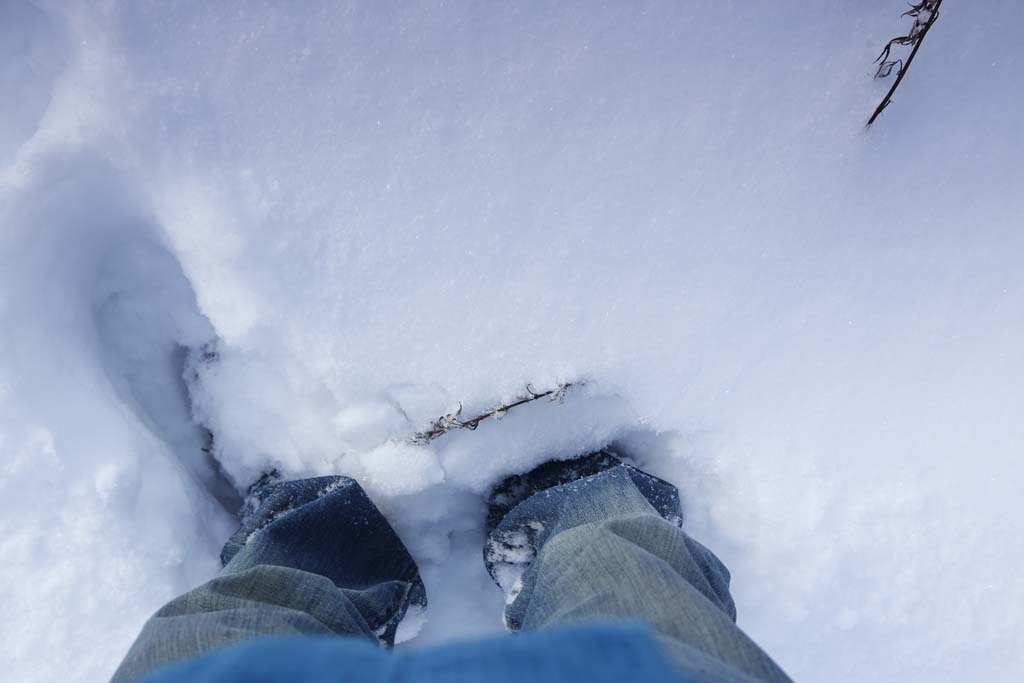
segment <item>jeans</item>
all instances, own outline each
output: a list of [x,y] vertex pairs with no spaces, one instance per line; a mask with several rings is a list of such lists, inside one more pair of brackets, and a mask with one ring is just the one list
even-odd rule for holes
[[[681,669],[705,681],[789,681],[784,672],[736,626],[727,570],[711,552],[687,536],[679,526],[678,496],[673,487],[624,464],[584,479],[537,493],[512,509],[490,533],[485,553],[489,569],[509,595],[504,619],[510,630],[531,630],[581,620],[642,620],[650,624]],[[188,659],[227,645],[263,636],[332,635],[362,638],[389,646],[407,609],[426,606],[426,596],[415,563],[393,530],[356,482],[345,477],[325,477],[266,485],[248,501],[240,529],[225,546],[220,576],[166,604],[148,621],[112,679],[116,683],[134,680],[162,665]]]

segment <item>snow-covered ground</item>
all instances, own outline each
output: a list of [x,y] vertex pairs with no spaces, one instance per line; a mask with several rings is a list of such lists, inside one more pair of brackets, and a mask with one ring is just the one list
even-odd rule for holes
[[[803,3],[674,2],[353,2],[0,0],[0,585],[0,631],[7,681],[102,681],[111,673],[149,612],[215,572],[233,501],[204,452],[211,429],[215,459],[239,486],[272,465],[291,475],[339,472],[358,477],[389,515],[422,565],[432,603],[416,644],[499,630],[502,599],[480,562],[481,493],[502,474],[613,442],[683,490],[689,531],[718,552],[732,569],[741,624],[800,681],[1017,681],[1024,675],[1024,525],[1019,503],[1024,485],[1024,124],[1024,6],[1014,0],[948,3],[892,105],[869,133],[862,126],[889,83],[872,81],[872,59],[907,23],[897,0]],[[586,378],[561,404],[539,402],[419,448],[402,439],[462,402],[470,414],[524,392]],[[194,360],[203,345],[220,355],[214,364]]]

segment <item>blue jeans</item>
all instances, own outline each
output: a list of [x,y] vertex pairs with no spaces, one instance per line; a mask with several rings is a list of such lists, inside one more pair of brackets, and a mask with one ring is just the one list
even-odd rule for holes
[[[575,621],[640,619],[654,627],[663,645],[683,671],[705,681],[789,681],[780,668],[736,626],[728,572],[715,556],[679,529],[678,496],[673,487],[624,464],[584,479],[537,493],[511,510],[489,535],[485,556],[494,577],[510,593],[504,620],[511,630],[533,630]],[[427,598],[415,564],[401,541],[358,484],[346,477],[326,477],[267,485],[251,499],[241,527],[224,548],[224,569],[218,577],[166,604],[147,623],[112,679],[116,683],[131,681],[164,664],[185,660],[227,645],[263,636],[304,635],[350,636],[390,645],[399,622],[410,607],[424,607]]]

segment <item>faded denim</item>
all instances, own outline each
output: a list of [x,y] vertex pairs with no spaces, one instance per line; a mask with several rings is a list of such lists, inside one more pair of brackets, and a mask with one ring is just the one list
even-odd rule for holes
[[221,559],[226,563],[219,577],[175,599],[159,610],[146,624],[112,679],[117,683],[134,680],[153,669],[241,641],[268,636],[321,635],[351,636],[385,644],[392,643],[397,625],[410,605],[425,606],[426,598],[415,562],[385,519],[354,480],[337,476],[271,484],[250,496],[242,516],[242,526],[226,544]]
[[713,553],[686,535],[678,525],[682,516],[675,487],[624,464],[604,472],[537,493],[513,509],[490,535],[487,552],[502,556],[502,548],[528,539],[525,549],[529,564],[516,582],[505,612],[505,623],[511,630],[530,630],[582,620],[641,619],[652,625],[683,668],[707,681],[790,681],[786,675],[735,623],[736,611],[729,590],[729,572]]
[[[679,529],[678,495],[674,487],[625,465],[537,494],[515,507],[489,536],[488,553],[506,546],[511,537],[521,541],[516,592],[505,612],[511,630],[533,630],[577,622],[643,620],[655,628],[663,645],[679,667],[680,679],[710,681],[789,681],[781,669],[736,626],[728,572],[714,555]],[[243,513],[242,527],[225,546],[222,575],[167,604],[149,620],[114,677],[116,683],[130,681],[170,663],[189,660],[222,647],[259,637],[307,635],[346,636],[386,645],[393,640],[395,628],[410,605],[425,605],[426,599],[416,566],[394,531],[356,483],[341,476],[269,485]],[[409,673],[403,680],[447,680]],[[479,648],[466,647],[461,657],[470,658]],[[429,652],[422,657],[426,673],[432,660]]]

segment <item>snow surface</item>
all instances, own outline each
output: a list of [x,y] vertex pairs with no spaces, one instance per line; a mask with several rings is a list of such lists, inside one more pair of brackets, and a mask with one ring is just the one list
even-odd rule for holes
[[[0,631],[7,681],[105,680],[153,609],[215,573],[233,496],[204,452],[211,429],[216,459],[238,487],[271,465],[293,476],[339,472],[360,478],[421,562],[431,602],[416,644],[499,630],[503,598],[481,563],[482,491],[503,474],[615,442],[653,473],[680,483],[691,533],[717,551],[731,568],[741,624],[799,681],[1015,681],[1024,676],[1024,525],[1021,521],[1024,365],[1024,95],[1023,5],[1011,0],[947,3],[891,107],[868,133],[862,126],[889,83],[872,81],[873,58],[906,25],[894,0],[807,3],[510,1],[470,3],[0,0],[0,558]],[[462,402],[469,412],[576,378],[590,381],[560,404],[532,403],[480,427],[415,448],[401,439]],[[218,349],[220,361],[191,368],[188,348]]]

